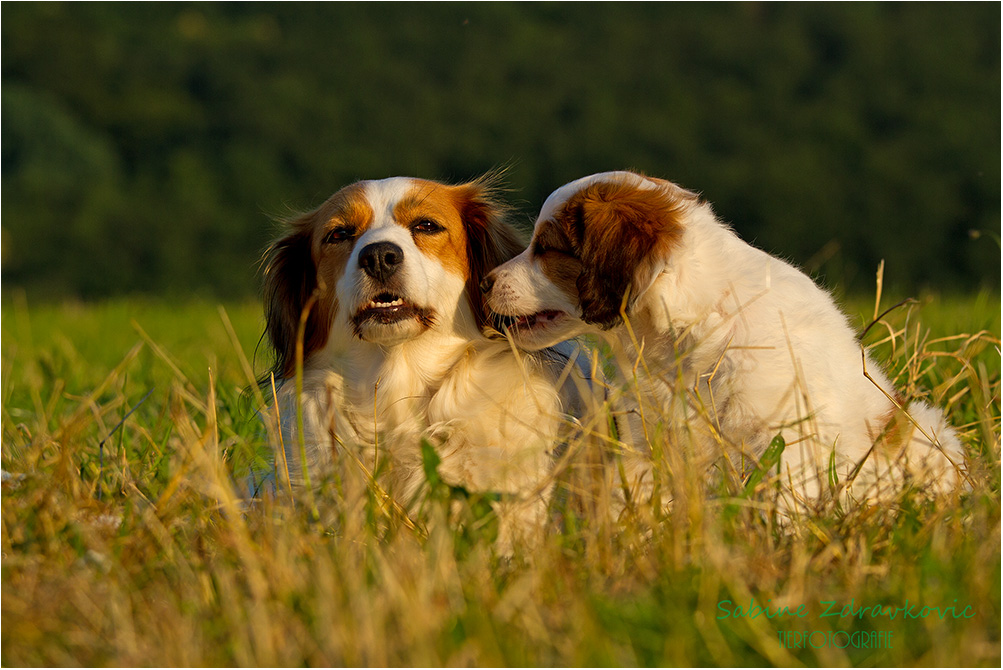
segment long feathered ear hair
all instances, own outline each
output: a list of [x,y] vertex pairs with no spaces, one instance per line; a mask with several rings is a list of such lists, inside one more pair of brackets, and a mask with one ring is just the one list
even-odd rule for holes
[[313,258],[311,233],[316,212],[312,212],[287,223],[290,232],[270,245],[264,256],[264,304],[267,336],[275,353],[274,365],[258,382],[266,384],[271,373],[281,380],[295,375],[296,347],[301,318],[307,313],[303,339],[303,360],[326,343],[329,334],[334,307],[329,293],[331,289],[322,285],[318,279],[316,263]]
[[594,182],[571,198],[565,208],[566,226],[577,241],[583,270],[577,281],[577,286],[583,320],[607,329],[621,322],[621,305],[629,311],[643,292],[649,287],[659,269],[658,260],[666,257],[682,235],[681,217],[693,194],[666,183],[655,188],[642,188],[628,180]]
[[469,277],[465,288],[478,329],[483,330],[488,323],[488,317],[480,287],[487,274],[494,268],[522,252],[526,246],[525,235],[506,221],[508,211],[498,196],[502,171],[495,171],[467,184],[460,185],[462,216],[466,228],[467,238]]

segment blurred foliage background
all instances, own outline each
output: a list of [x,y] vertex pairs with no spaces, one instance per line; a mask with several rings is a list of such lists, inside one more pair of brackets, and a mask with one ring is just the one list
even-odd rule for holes
[[847,291],[872,289],[878,260],[886,259],[886,281],[902,290],[969,290],[1000,286],[1000,4],[868,4],[282,3],[2,3],[2,283],[39,298],[201,294],[223,298],[255,295],[259,254],[275,232],[274,218],[312,207],[352,180],[402,174],[459,181],[504,163],[519,224],[529,225],[536,209],[553,188],[591,172],[630,167],[700,190],[745,239],[802,265],[828,285]]

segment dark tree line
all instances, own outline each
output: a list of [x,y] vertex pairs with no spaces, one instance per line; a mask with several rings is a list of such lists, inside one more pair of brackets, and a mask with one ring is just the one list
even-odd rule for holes
[[701,191],[745,238],[851,290],[867,290],[883,257],[888,281],[910,292],[927,286],[958,290],[1000,285],[1000,6],[996,4],[799,4],[547,3],[321,4],[7,3],[2,4],[2,262],[4,286],[21,286],[38,295],[96,297],[119,293],[246,295],[255,292],[257,258],[274,231],[273,219],[312,206],[349,181],[403,174],[458,181],[507,163],[510,195],[525,224],[547,194],[562,183],[595,171],[632,167]]

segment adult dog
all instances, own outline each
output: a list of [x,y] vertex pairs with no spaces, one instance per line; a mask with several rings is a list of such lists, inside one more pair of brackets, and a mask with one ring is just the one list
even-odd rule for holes
[[[418,499],[425,479],[420,443],[427,439],[438,451],[440,477],[471,492],[502,493],[500,543],[507,545],[520,534],[534,533],[545,516],[551,453],[564,423],[561,415],[570,396],[563,397],[555,384],[567,361],[549,350],[542,355],[517,354],[507,343],[488,340],[482,333],[486,315],[478,287],[489,270],[524,248],[515,229],[506,224],[488,178],[459,185],[402,177],[354,183],[337,192],[317,209],[288,222],[286,233],[269,248],[265,273],[266,333],[277,355],[272,373],[279,381],[277,401],[284,452],[294,482],[352,469],[355,462],[367,473],[377,473],[382,486],[406,506]],[[301,459],[296,403],[301,406],[306,473]],[[295,380],[298,360],[302,361],[302,392],[297,396]]]
[[[585,177],[559,188],[544,202],[528,249],[491,272],[483,285],[489,304],[521,347],[535,349],[588,332],[609,331],[639,365],[643,395],[653,400],[660,415],[689,423],[702,454],[727,452],[746,461],[738,470],[748,471],[779,432],[787,443],[778,470],[797,502],[807,504],[835,493],[850,493],[855,498],[877,498],[886,484],[912,477],[915,482],[942,490],[958,483],[964,450],[941,412],[922,402],[906,403],[877,365],[862,351],[844,316],[827,293],[794,267],[741,241],[697,195],[667,181],[628,172],[608,172]],[[644,471],[634,468],[633,477],[644,478]]]

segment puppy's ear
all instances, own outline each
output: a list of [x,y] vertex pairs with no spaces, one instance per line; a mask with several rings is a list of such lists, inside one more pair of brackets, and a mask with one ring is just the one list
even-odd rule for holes
[[629,311],[643,292],[649,287],[682,234],[681,218],[686,205],[688,192],[667,185],[652,189],[642,189],[628,182],[600,181],[587,187],[570,199],[565,211],[573,238],[577,237],[583,270],[577,281],[577,286],[583,320],[607,329],[621,322],[621,305]]
[[507,210],[497,196],[498,176],[489,174],[476,181],[460,186],[461,191],[462,215],[466,230],[469,274],[466,286],[466,291],[478,328],[482,329],[487,323],[487,315],[480,286],[487,274],[494,268],[522,252],[526,246],[524,235],[505,220]]
[[328,292],[331,288],[322,286],[319,281],[316,264],[313,258],[311,234],[313,214],[308,214],[292,222],[289,234],[273,243],[265,253],[264,286],[264,302],[266,322],[266,333],[275,352],[275,362],[271,370],[278,379],[294,377],[295,371],[295,354],[299,325],[304,310],[309,310],[303,338],[303,359],[324,345],[328,337],[333,308]]

